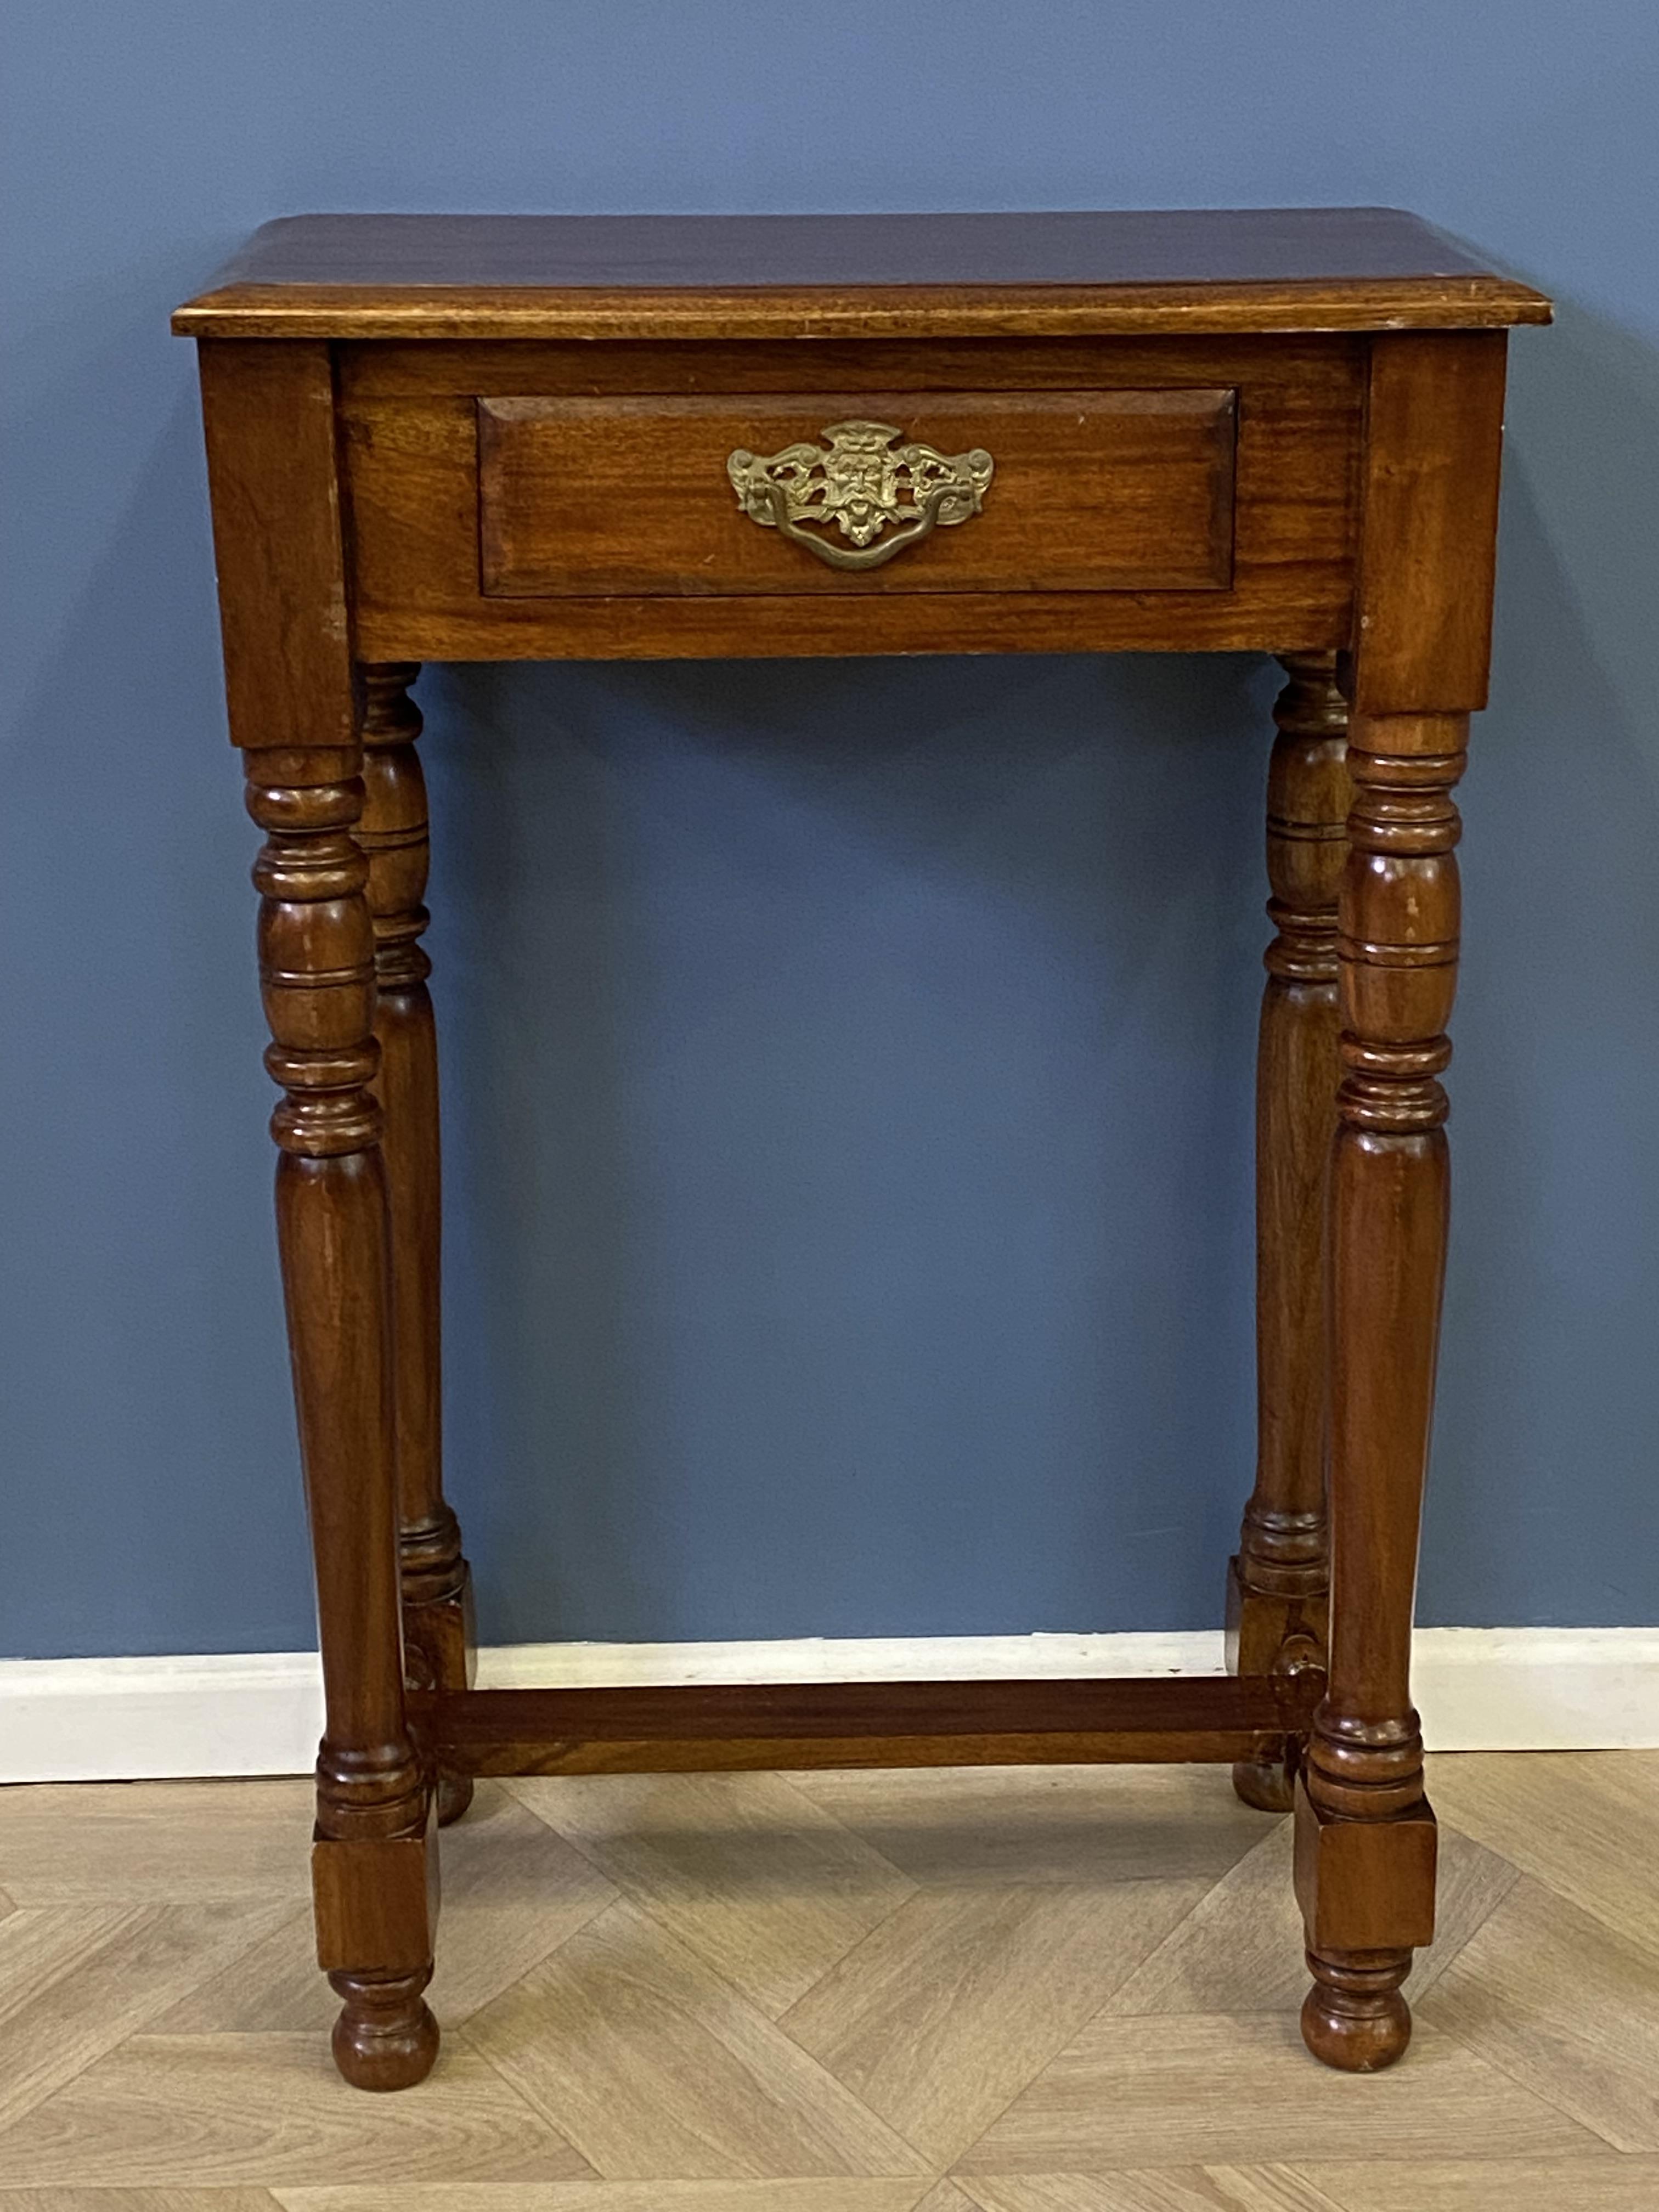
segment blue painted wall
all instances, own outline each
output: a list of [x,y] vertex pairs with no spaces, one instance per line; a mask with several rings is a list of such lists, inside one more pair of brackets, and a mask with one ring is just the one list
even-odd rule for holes
[[[0,889],[4,1551],[0,1650],[35,1655],[295,1647],[311,1636],[307,1571],[281,1343],[246,870],[253,848],[223,730],[192,362],[165,315],[260,220],[306,209],[801,210],[1378,202],[1412,204],[1558,295],[1559,326],[1515,342],[1497,679],[1467,786],[1468,960],[1455,1085],[1457,1216],[1422,1616],[1443,1623],[1659,1620],[1659,18],[1638,0],[1401,6],[925,3],[284,4],[13,0],[6,87],[6,753]],[[1212,1620],[1250,1459],[1249,1127],[1267,669],[1227,659],[470,670],[430,679],[439,981],[452,1138],[450,1453],[491,1639],[1197,1626]]]

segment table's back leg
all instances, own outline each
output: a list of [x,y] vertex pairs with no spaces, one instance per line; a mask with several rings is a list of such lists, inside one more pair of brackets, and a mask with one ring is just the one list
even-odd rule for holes
[[[390,1205],[394,1395],[404,1632],[407,1676],[417,1687],[469,1687],[475,1668],[471,1583],[457,1518],[444,1498],[441,1460],[441,1196],[438,1073],[434,1013],[427,981],[431,964],[420,940],[429,920],[423,903],[430,849],[425,781],[415,745],[423,724],[409,691],[419,672],[417,663],[368,664],[362,669],[366,799],[359,840],[368,855],[378,990],[375,1030],[382,1054],[376,1087],[386,1113],[382,1140]],[[444,1824],[459,1818],[472,1798],[471,1778],[446,1771],[438,1778],[438,1814]]]
[[[1287,656],[1267,782],[1267,857],[1274,937],[1267,950],[1258,1050],[1256,1117],[1257,1468],[1228,1589],[1228,1661],[1237,1674],[1267,1674],[1325,1664],[1328,1577],[1325,1483],[1328,1313],[1326,1206],[1337,1085],[1337,894],[1347,845],[1346,706],[1336,683],[1334,654]],[[1288,1811],[1292,1799],[1290,1746],[1285,1762],[1237,1764],[1232,1776],[1240,1797],[1263,1810]]]
[[399,1604],[386,1184],[380,1145],[374,954],[366,858],[354,834],[365,803],[338,489],[332,368],[326,345],[297,341],[210,341],[201,345],[201,370],[231,736],[244,753],[249,811],[267,835],[255,869],[261,987],[271,1040],[265,1063],[283,1094],[274,1115],[279,1248],[316,1578],[325,1702],[313,1858],[319,1960],[343,2002],[333,2042],[340,2070],[358,2087],[387,2090],[418,2081],[432,2067],[439,2034],[422,1994],[432,1972],[436,1862],[429,1781],[407,1724]]

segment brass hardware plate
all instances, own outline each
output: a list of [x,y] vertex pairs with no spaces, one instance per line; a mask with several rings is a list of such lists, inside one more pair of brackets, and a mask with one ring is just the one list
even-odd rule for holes
[[[833,568],[872,569],[929,536],[935,527],[957,526],[979,513],[995,465],[990,453],[979,447],[953,456],[917,441],[898,442],[905,434],[893,425],[851,419],[823,428],[827,447],[803,442],[764,457],[739,447],[727,458],[727,472],[743,512],[760,526],[776,528]],[[851,543],[843,544],[820,532],[830,529]]]

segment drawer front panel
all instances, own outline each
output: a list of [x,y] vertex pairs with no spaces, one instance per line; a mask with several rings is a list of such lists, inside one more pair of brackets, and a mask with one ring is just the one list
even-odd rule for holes
[[[1225,590],[1232,580],[1236,393],[1219,387],[1091,391],[480,398],[477,404],[480,578],[486,599],[765,594]],[[798,449],[775,476],[813,493],[798,510],[763,486],[744,503],[727,465],[735,453],[765,461]],[[905,458],[906,447],[930,448],[934,459]],[[880,565],[840,566],[850,555]],[[841,557],[835,565],[804,538]]]

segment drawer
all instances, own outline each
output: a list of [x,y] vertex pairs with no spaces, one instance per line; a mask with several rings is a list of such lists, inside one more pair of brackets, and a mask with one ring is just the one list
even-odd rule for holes
[[480,398],[477,404],[480,584],[484,598],[916,592],[1223,591],[1232,581],[1237,394],[1231,386],[1086,391]]

